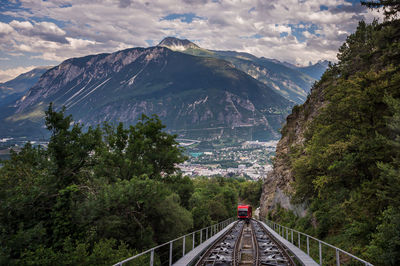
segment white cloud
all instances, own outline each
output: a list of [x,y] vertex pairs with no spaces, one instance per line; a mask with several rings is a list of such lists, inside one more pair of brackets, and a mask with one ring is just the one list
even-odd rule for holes
[[[171,35],[189,39],[206,48],[220,50],[235,50],[249,52],[259,56],[263,56],[291,62],[305,64],[311,61],[315,62],[321,59],[334,60],[338,49],[348,33],[354,32],[360,18],[370,22],[377,14],[358,5],[354,6],[344,0],[310,0],[306,1],[290,0],[253,0],[231,1],[191,0],[163,0],[153,1],[143,0],[97,1],[78,0],[70,1],[58,0],[48,1],[20,0],[23,9],[15,11],[5,11],[5,15],[12,16],[17,19],[9,23],[0,23],[0,49],[8,54],[26,52],[35,53],[33,57],[59,61],[72,57],[104,52],[111,52],[129,47],[148,46],[147,39],[156,44],[164,37]],[[190,23],[185,22],[180,19],[169,20],[161,19],[170,14],[186,14],[191,13],[196,15]],[[295,25],[304,30],[305,42],[298,42],[290,25]],[[316,26],[315,34],[309,31],[312,25]],[[36,22],[37,17],[46,21]],[[321,10],[321,5],[325,6],[328,10]],[[49,18],[60,23],[49,22]],[[287,36],[281,37],[285,32]]]
[[2,35],[6,35],[9,34],[13,32],[13,28],[9,25],[5,23],[0,22],[0,38]]
[[24,21],[20,22],[21,21],[12,20],[14,21],[11,21],[9,25],[15,29],[29,30],[33,29],[33,25],[28,21]]

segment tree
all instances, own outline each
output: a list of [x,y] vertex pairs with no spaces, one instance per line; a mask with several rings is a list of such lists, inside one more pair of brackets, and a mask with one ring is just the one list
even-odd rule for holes
[[54,110],[51,102],[46,113],[46,125],[48,130],[51,131],[51,136],[48,148],[48,153],[51,158],[51,160],[54,164],[53,169],[53,173],[57,186],[62,189],[69,185],[79,183],[83,173],[81,170],[88,166],[93,166],[92,154],[101,142],[101,132],[99,128],[93,129],[90,126],[87,132],[82,132],[82,125],[73,123],[72,116],[65,116],[65,106],[59,113]]
[[237,181],[229,178],[219,177],[210,179],[203,177],[194,179],[194,192],[189,201],[189,206],[194,217],[195,229],[198,229],[205,226],[210,221],[217,222],[235,215],[238,199],[238,194],[239,186]]
[[12,152],[10,160],[3,161],[3,166],[0,170],[0,244],[3,248],[0,251],[0,265],[6,265],[16,261],[27,247],[37,248],[38,243],[46,244],[51,242],[47,228],[49,227],[51,218],[50,211],[54,202],[54,191],[51,183],[47,178],[49,165],[45,151],[40,147],[34,147],[28,142],[19,153]]
[[[290,136],[298,132],[298,128],[304,128],[304,142],[300,143],[289,139],[287,157],[290,161],[290,169],[294,179],[292,189],[293,203],[307,204],[309,214],[303,219],[297,219],[298,223],[308,224],[307,228],[316,236],[325,238],[333,244],[352,251],[357,255],[367,255],[375,263],[379,265],[387,263],[398,264],[397,259],[391,260],[387,259],[398,255],[399,244],[396,236],[399,232],[400,176],[399,166],[400,104],[400,72],[399,63],[400,33],[399,20],[394,19],[380,24],[376,21],[368,25],[364,22],[360,22],[356,32],[350,35],[340,49],[338,56],[339,62],[329,69],[314,87],[305,105],[297,109],[297,119],[290,120],[282,135]],[[385,7],[398,11],[398,5],[386,5],[389,1],[375,1]],[[313,117],[307,117],[306,111],[316,107],[319,106]],[[399,4],[398,0],[389,2]],[[287,220],[293,220],[289,215]]]
[[368,247],[366,254],[370,259],[372,261],[379,265],[399,265],[400,261],[400,212],[398,206],[394,207],[391,206],[383,212],[379,219],[380,223],[377,228],[377,232],[373,234],[371,243]]
[[172,174],[176,169],[176,164],[184,162],[185,157],[182,153],[182,149],[178,145],[179,143],[175,141],[176,135],[170,135],[162,130],[166,127],[161,122],[159,118],[155,115],[150,118],[144,115],[141,118],[135,126],[131,126],[129,130],[128,145],[126,149],[126,156],[130,161],[130,167],[132,170],[132,174],[139,176],[142,174],[146,174],[151,178],[161,178],[163,174]]
[[[63,264],[96,265],[113,263],[131,254],[130,249],[141,250],[152,246],[160,241],[165,241],[185,233],[193,226],[191,213],[182,206],[179,194],[183,197],[187,205],[194,187],[191,181],[180,176],[171,177],[175,170],[175,164],[182,162],[184,158],[174,136],[163,132],[164,126],[158,118],[143,117],[137,125],[126,129],[121,122],[117,127],[109,125],[84,130],[84,125],[74,123],[72,117],[65,115],[65,107],[56,112],[51,103],[46,113],[45,122],[51,135],[47,149],[27,143],[18,154],[13,152],[10,160],[3,162],[0,172],[0,264],[8,265],[19,264],[39,265]],[[174,183],[181,184],[176,188],[177,194],[170,191]]]
[[240,183],[240,188],[239,195],[240,199],[252,205],[254,209],[258,207],[260,205],[260,201],[262,190],[262,180],[257,180],[259,181],[245,181]]
[[129,179],[135,176],[139,177],[145,175],[152,179],[161,179],[166,176],[173,174],[176,170],[176,165],[183,162],[186,158],[183,154],[178,142],[176,142],[176,135],[170,135],[162,130],[166,127],[161,122],[159,118],[155,115],[150,118],[143,114],[138,123],[134,126],[130,126],[129,129],[125,129],[121,123],[117,127],[107,124],[103,127],[104,137],[104,146],[97,157],[102,162],[97,174],[108,177],[111,180],[117,177],[123,179]]
[[361,0],[361,4],[366,6],[369,8],[382,8],[384,12],[386,19],[395,18],[397,17],[398,13],[400,10],[400,1],[398,0],[373,0],[369,1]]

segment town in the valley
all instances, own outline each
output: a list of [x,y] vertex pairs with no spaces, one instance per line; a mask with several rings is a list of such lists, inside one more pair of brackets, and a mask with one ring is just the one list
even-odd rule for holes
[[179,140],[181,145],[185,147],[185,152],[189,159],[179,165],[182,174],[193,177],[200,176],[209,176],[242,177],[254,180],[263,179],[268,171],[272,170],[272,164],[271,160],[275,153],[277,141],[262,142],[258,141],[247,141],[226,145],[218,146],[211,143],[192,140]]

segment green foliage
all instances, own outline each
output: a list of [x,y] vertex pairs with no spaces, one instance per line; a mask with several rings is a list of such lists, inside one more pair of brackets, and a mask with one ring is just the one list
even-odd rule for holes
[[280,224],[282,224],[294,229],[298,230],[298,231],[307,233],[312,235],[316,233],[315,232],[311,226],[310,223],[311,217],[308,216],[301,218],[297,216],[292,212],[285,209],[278,205],[276,211],[272,212],[269,212],[269,216],[268,219],[273,220]]
[[[46,115],[46,126],[52,133],[47,150],[27,143],[18,154],[13,152],[10,160],[4,161],[0,173],[0,265],[111,265],[136,253],[180,236],[196,228],[208,226],[212,223],[234,216],[238,198],[239,181],[221,178],[193,180],[175,173],[175,165],[182,162],[185,158],[173,135],[166,134],[163,130],[164,126],[155,115],[151,118],[144,116],[138,124],[127,129],[121,124],[115,126],[107,124],[84,132],[81,125],[73,123],[72,117],[64,115],[64,109],[56,113],[50,105]],[[135,261],[139,265],[149,262],[147,255]]]
[[197,217],[194,221],[194,228],[197,229],[207,226],[210,222],[215,222],[223,220],[236,215],[236,209],[238,202],[239,181],[221,177],[209,179],[205,178],[198,178],[194,180],[194,192],[189,201],[189,204],[193,217]]
[[367,1],[365,0],[361,0],[361,4],[366,6],[370,8],[382,8],[384,11],[385,18],[388,20],[392,18],[397,18],[398,14],[400,10],[400,1],[396,0],[371,0]]
[[377,228],[377,232],[373,234],[373,238],[369,246],[368,245],[367,256],[368,256],[379,265],[399,265],[400,261],[400,211],[397,205],[397,208],[391,206],[381,214],[380,219],[380,223]]
[[87,237],[94,237],[94,240],[105,238],[115,238],[123,241],[133,248],[138,249],[148,248],[155,244],[154,241],[161,242],[182,234],[192,227],[192,219],[187,211],[179,205],[179,197],[171,193],[164,184],[156,180],[131,178],[131,180],[118,180],[117,182],[103,186],[96,194],[90,195],[84,206],[80,210],[80,216],[85,218],[80,223],[86,223],[91,225],[91,235],[95,230],[96,234]]
[[[98,175],[106,176],[115,180],[114,178],[129,179],[135,176],[147,175],[151,179],[161,179],[163,176],[171,174],[176,170],[175,165],[184,161],[187,158],[182,154],[182,150],[179,146],[175,139],[177,135],[170,135],[162,131],[165,127],[158,118],[157,116],[149,117],[142,115],[142,117],[135,126],[131,126],[125,130],[121,122],[117,127],[107,124],[104,125],[104,142],[101,148],[97,149],[98,157],[101,162],[96,169]],[[103,164],[110,164],[107,168],[102,167]]]
[[189,201],[194,191],[194,184],[192,180],[187,176],[183,177],[180,175],[172,175],[174,176],[170,176],[164,180],[167,185],[168,185],[169,189],[179,195],[181,205],[187,209],[189,209]]
[[179,205],[180,201],[179,196],[175,194],[171,194],[163,201],[159,204],[155,206],[155,211],[149,217],[154,225],[156,238],[158,241],[158,243],[162,243],[172,239],[177,236],[183,235],[186,232],[193,227],[193,220],[190,212]]
[[397,265],[400,263],[400,211],[400,149],[400,99],[396,99],[386,94],[383,101],[387,104],[392,115],[386,117],[387,125],[389,129],[389,136],[384,139],[390,148],[392,160],[386,163],[380,161],[377,165],[381,171],[377,191],[377,197],[382,206],[386,207],[379,217],[379,223],[375,231],[372,236],[372,240],[365,254],[378,263],[376,264]]
[[83,174],[85,167],[89,166],[93,163],[91,153],[101,144],[101,132],[99,128],[95,129],[89,128],[86,133],[82,132],[82,126],[78,124],[74,124],[70,129],[70,125],[72,122],[72,116],[64,116],[65,107],[59,113],[53,110],[52,104],[50,104],[48,109],[46,112],[46,126],[52,133],[52,135],[48,147],[48,155],[53,163],[52,167],[54,182],[60,189],[71,184],[81,182],[80,178],[87,178],[87,174]]
[[253,207],[254,211],[260,204],[260,200],[262,191],[262,180],[257,180],[259,181],[245,181],[241,183],[240,184],[239,199],[240,197],[241,201],[249,204]]
[[117,245],[117,241],[114,239],[103,239],[95,243],[92,248],[86,243],[76,241],[72,241],[71,238],[66,238],[63,244],[63,249],[59,251],[55,251],[54,249],[41,246],[33,251],[28,251],[22,254],[21,264],[28,265],[111,265],[114,263],[132,255],[132,251],[128,249],[127,245],[123,243]]
[[[295,224],[305,222],[313,225],[304,228],[312,228],[309,232],[321,238],[329,239],[332,243],[360,255],[368,256],[372,263],[395,265],[398,261],[389,257],[397,256],[399,245],[395,235],[399,232],[398,222],[400,199],[400,71],[400,33],[399,20],[380,24],[375,21],[369,25],[364,22],[360,22],[356,32],[349,36],[339,51],[337,64],[330,67],[313,89],[310,100],[322,91],[324,101],[324,105],[310,123],[305,134],[305,145],[291,148],[288,155],[295,178],[293,201],[297,203],[309,203],[310,216],[306,220],[298,221],[293,217],[280,218],[283,222]],[[301,112],[309,106],[293,108],[293,112]],[[285,134],[292,134],[286,129]],[[284,217],[288,215],[279,213]]]

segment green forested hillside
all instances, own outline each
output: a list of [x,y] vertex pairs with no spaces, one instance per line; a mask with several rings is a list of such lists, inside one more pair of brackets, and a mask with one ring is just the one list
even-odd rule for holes
[[[307,116],[312,110],[315,97],[323,97],[323,104],[317,115],[307,121],[304,145],[294,145],[290,146],[289,158],[295,180],[294,185],[293,201],[297,203],[307,202],[309,207],[308,217],[300,219],[280,211],[273,217],[302,229],[344,249],[359,255],[376,265],[399,265],[400,261],[400,44],[400,21],[392,14],[386,14],[386,21],[380,24],[376,21],[369,25],[364,22],[360,22],[356,32],[349,36],[339,51],[337,64],[331,66],[314,88],[306,103],[293,109],[293,112],[302,112]],[[390,3],[386,10],[399,10],[398,1],[385,1]],[[290,134],[287,128],[282,133]]]
[[117,126],[105,125],[101,127],[91,128],[85,133],[82,129],[83,125],[73,124],[71,116],[65,117],[64,112],[54,112],[51,105],[46,114],[46,126],[51,132],[51,138],[47,149],[27,144],[19,154],[14,153],[9,161],[3,161],[0,170],[0,265],[110,265],[156,245],[171,240],[189,231],[201,228],[235,215],[239,194],[248,187],[247,181],[221,178],[211,179],[201,178],[193,180],[175,173],[175,165],[185,159],[174,136],[163,132],[164,126],[157,117],[143,117],[136,125],[125,129],[121,123]]

